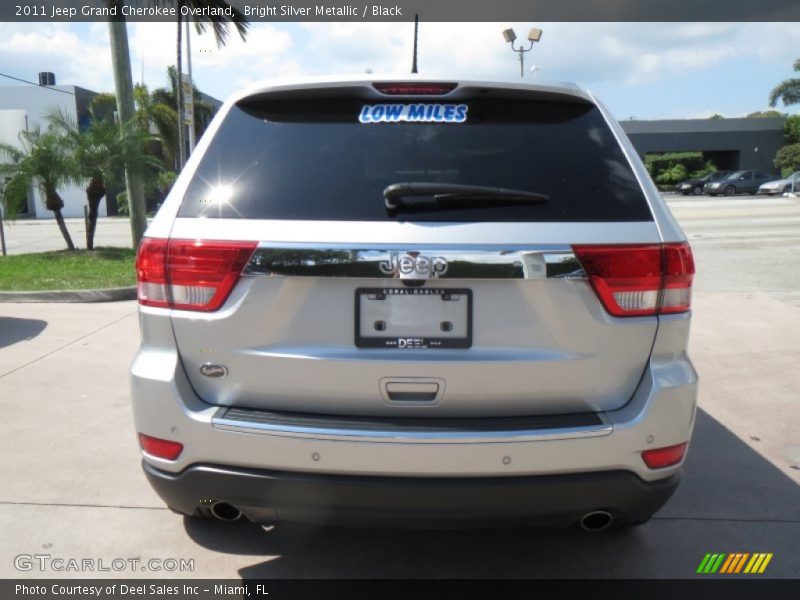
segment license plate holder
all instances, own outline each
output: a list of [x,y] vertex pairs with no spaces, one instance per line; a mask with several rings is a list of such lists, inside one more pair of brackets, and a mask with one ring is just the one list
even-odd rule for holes
[[470,348],[472,344],[472,291],[464,288],[447,288],[406,287],[402,288],[358,288],[355,293],[355,346],[362,348],[412,349],[433,349]]

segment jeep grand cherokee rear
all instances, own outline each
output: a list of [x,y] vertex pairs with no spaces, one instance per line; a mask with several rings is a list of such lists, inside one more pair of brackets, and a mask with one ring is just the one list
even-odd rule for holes
[[137,260],[142,344],[132,366],[133,404],[147,478],[166,503],[179,513],[228,519],[414,523],[429,525],[507,522],[581,523],[591,529],[644,522],[664,504],[676,487],[694,420],[697,376],[687,356],[693,264],[690,248],[620,127],[592,95],[574,86],[415,80],[407,82],[364,80],[302,82],[253,88],[230,99],[219,112],[142,241]]

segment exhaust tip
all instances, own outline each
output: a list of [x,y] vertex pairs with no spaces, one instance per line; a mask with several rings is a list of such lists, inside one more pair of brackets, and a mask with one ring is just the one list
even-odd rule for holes
[[585,514],[580,520],[580,527],[586,531],[595,532],[603,531],[607,529],[614,523],[614,518],[612,514],[603,510],[597,510]]
[[223,521],[235,521],[239,519],[242,514],[240,510],[232,505],[225,502],[217,502],[212,505],[210,510],[212,515],[217,519]]

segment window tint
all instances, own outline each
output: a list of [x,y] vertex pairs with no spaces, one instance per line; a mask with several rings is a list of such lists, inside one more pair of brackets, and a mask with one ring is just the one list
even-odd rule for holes
[[[328,220],[511,221],[652,221],[650,210],[630,166],[598,109],[588,104],[522,100],[479,99],[469,102],[466,123],[358,123],[358,115],[366,102],[352,99],[248,101],[233,108],[213,139],[186,194],[179,215],[183,217],[211,217]],[[388,185],[401,182],[430,182],[491,186],[538,192],[550,196],[545,204],[463,207],[387,214],[382,193]]]

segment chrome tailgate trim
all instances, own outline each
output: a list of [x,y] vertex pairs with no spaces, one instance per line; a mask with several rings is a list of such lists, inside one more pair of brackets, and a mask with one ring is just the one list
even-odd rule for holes
[[491,443],[553,440],[605,436],[613,432],[613,426],[603,413],[580,413],[565,415],[545,415],[532,417],[482,418],[355,417],[268,411],[244,408],[223,408],[218,410],[211,421],[215,429],[234,432],[319,439],[393,443]]
[[478,248],[421,246],[416,244],[390,244],[369,248],[335,244],[262,243],[255,251],[242,275],[364,278],[469,279],[586,279],[586,274],[569,245],[546,245],[521,248],[484,246]]

